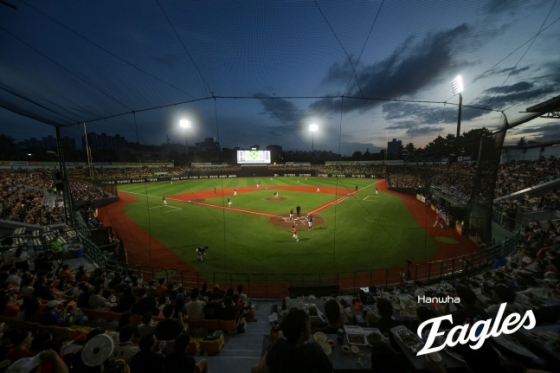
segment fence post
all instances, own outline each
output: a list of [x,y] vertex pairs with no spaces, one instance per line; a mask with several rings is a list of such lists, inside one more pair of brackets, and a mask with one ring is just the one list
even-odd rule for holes
[[451,274],[453,277],[454,273],[454,266],[455,258],[453,258],[451,264]]
[[415,265],[415,271],[414,280],[417,281],[418,279],[418,265]]
[[429,284],[431,277],[431,262],[429,262],[428,265],[428,276],[427,281]]
[[385,288],[387,291],[388,285],[389,275],[389,271],[390,270],[386,269],[386,274],[385,278],[386,276],[385,283]]

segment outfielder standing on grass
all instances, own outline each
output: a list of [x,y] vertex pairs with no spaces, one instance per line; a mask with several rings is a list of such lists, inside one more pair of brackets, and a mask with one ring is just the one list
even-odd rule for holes
[[293,209],[291,209],[289,214],[289,218],[291,222],[293,219]]
[[164,196],[163,195],[162,202],[163,200],[163,205],[167,205],[166,197]]
[[298,233],[297,235],[297,230],[295,225],[293,225],[292,227],[293,239],[294,237],[297,243],[299,240]]

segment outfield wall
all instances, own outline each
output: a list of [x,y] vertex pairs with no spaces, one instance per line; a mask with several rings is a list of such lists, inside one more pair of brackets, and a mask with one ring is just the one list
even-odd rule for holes
[[[217,172],[209,172],[207,173],[197,173],[193,175],[170,177],[162,177],[142,178],[115,180],[106,180],[100,181],[101,184],[114,185],[140,183],[159,182],[180,181],[184,180],[207,179],[230,178],[242,177],[233,171],[226,174]],[[285,172],[275,173],[265,176],[272,177],[314,177],[312,176],[331,178],[374,178],[374,175],[370,174],[327,174],[317,173],[313,170],[310,170],[309,173],[301,173],[299,172],[295,173]],[[256,178],[260,176],[252,176]],[[415,192],[410,194],[416,194]]]

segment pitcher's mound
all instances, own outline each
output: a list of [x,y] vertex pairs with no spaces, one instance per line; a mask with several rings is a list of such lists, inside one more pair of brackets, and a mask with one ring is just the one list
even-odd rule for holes
[[[275,225],[284,228],[291,228],[294,224],[298,229],[305,230],[308,228],[307,214],[302,214],[298,217],[294,216],[292,221],[289,220],[289,214],[283,214],[285,215],[280,215],[272,217],[268,220]],[[324,220],[320,217],[312,214],[313,220],[313,229],[315,229],[323,224]]]
[[282,201],[288,199],[284,197],[269,197],[265,199],[268,201]]

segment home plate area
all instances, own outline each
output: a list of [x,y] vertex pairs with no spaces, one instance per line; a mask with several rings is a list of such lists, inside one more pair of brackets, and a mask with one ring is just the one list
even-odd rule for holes
[[[290,220],[289,215],[287,214],[285,215],[280,215],[274,216],[269,219],[271,223],[277,226],[285,228],[291,228],[293,224],[297,226],[295,227],[307,228],[308,224],[306,214],[302,214],[298,217],[294,215],[293,220]],[[312,215],[313,219],[312,223],[314,229],[323,224],[323,220],[320,216]]]

